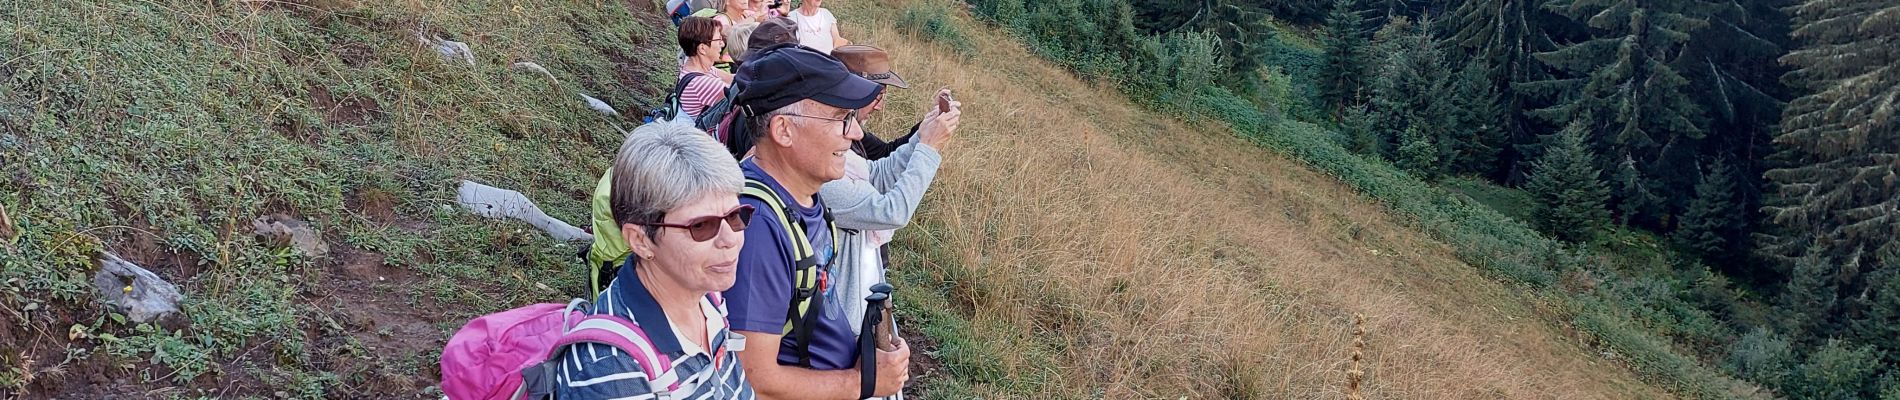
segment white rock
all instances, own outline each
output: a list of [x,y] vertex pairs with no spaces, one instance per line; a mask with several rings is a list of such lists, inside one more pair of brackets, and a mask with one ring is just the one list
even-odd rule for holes
[[502,189],[464,180],[459,187],[457,200],[463,207],[480,216],[491,218],[510,218],[523,221],[544,231],[557,240],[568,241],[591,241],[593,236],[574,226],[549,216],[523,194],[517,191]]
[[512,64],[512,68],[518,71],[525,71],[538,72],[544,75],[551,80],[558,81],[551,73],[549,70],[537,63],[524,61]]
[[578,94],[587,104],[589,108],[608,116],[619,116],[619,113],[608,104],[603,101],[585,94]]

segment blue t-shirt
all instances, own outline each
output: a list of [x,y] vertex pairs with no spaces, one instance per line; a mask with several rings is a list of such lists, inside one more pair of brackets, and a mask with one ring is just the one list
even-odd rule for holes
[[[745,232],[746,241],[739,254],[735,284],[724,293],[733,330],[782,334],[794,289],[792,247],[778,218],[762,200],[742,196],[739,201],[757,209]],[[812,368],[819,370],[841,370],[855,367],[858,356],[857,340],[841,310],[842,302],[828,301],[813,304],[809,312],[820,312],[819,322],[813,327],[809,347]],[[777,181],[767,174],[750,158],[740,164],[746,178],[760,180],[775,191],[794,215],[787,216],[800,220],[815,251],[821,268],[827,267],[833,252],[831,229],[825,222],[823,200],[815,201],[812,207],[801,206]],[[798,365],[795,342],[786,337],[780,344],[778,363],[786,365]],[[838,293],[832,288],[826,288],[827,295]]]

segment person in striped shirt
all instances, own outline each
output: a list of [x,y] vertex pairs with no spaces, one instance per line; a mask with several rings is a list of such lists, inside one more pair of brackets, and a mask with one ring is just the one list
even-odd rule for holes
[[724,28],[715,19],[700,17],[686,17],[681,23],[678,35],[679,45],[686,58],[679,73],[679,79],[687,82],[680,94],[682,111],[696,118],[706,108],[724,99],[726,89],[731,83],[733,74],[716,67],[725,58],[724,49],[726,42]]
[[738,203],[738,194],[743,184],[742,173],[724,149],[709,136],[685,122],[665,121],[644,125],[630,134],[614,160],[611,191],[612,214],[630,251],[613,280],[597,297],[591,312],[623,317],[638,325],[646,336],[634,342],[670,359],[670,369],[652,380],[633,356],[605,344],[579,344],[561,355],[555,396],[562,399],[752,399],[756,397],[734,352],[744,349],[744,338],[728,329],[727,312],[717,292],[730,288],[735,283],[739,251],[754,208]]

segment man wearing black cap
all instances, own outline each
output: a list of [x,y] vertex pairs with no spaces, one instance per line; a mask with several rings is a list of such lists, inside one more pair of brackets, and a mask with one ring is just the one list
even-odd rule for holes
[[[894,351],[875,350],[875,368],[867,371],[860,364],[859,342],[842,310],[843,302],[863,299],[826,298],[837,291],[829,286],[825,270],[840,251],[828,209],[817,195],[821,184],[844,177],[845,154],[863,134],[855,110],[868,106],[881,92],[882,86],[850,73],[837,59],[794,43],[765,48],[742,64],[734,82],[740,88],[734,103],[755,139],[753,155],[740,163],[747,180],[740,202],[759,210],[750,223],[737,261],[737,282],[725,293],[732,329],[746,337],[739,357],[747,375],[762,399],[849,399],[896,394],[907,379],[909,348],[901,345]],[[875,380],[874,388],[863,384]]]

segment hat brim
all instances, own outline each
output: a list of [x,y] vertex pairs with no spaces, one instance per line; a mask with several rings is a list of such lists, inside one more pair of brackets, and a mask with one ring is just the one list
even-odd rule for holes
[[902,89],[910,89],[908,83],[899,76],[894,71],[883,74],[875,79],[870,79],[872,82],[885,85],[895,86]]
[[860,109],[871,104],[881,92],[883,85],[862,78],[855,75],[846,74],[847,76],[835,85],[822,92],[813,95],[811,99],[827,105],[844,109]]

